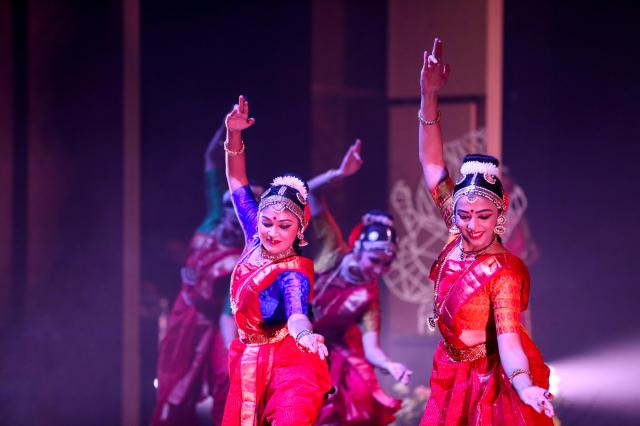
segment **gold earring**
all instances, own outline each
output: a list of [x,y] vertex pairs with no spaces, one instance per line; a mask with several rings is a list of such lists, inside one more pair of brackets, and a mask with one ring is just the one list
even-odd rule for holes
[[505,216],[501,215],[500,214],[497,221],[497,225],[494,229],[494,233],[498,235],[504,235],[506,231],[506,229],[505,224],[506,220]]
[[297,237],[299,240],[299,245],[300,247],[304,247],[308,245],[308,242],[304,239],[304,235],[302,230],[301,230],[297,233]]
[[460,231],[456,224],[455,215],[455,213],[452,217],[451,221],[452,223],[451,227],[449,229],[449,233],[453,234],[460,233]]

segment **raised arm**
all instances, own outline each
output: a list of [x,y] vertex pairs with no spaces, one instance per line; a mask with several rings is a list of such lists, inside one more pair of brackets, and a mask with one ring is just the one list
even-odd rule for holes
[[342,253],[348,250],[339,227],[331,214],[322,190],[328,185],[339,181],[354,174],[361,168],[363,161],[360,154],[362,143],[358,138],[349,148],[345,154],[338,169],[331,169],[315,177],[308,181],[310,192],[309,203],[313,219],[312,224],[320,243],[320,249],[314,260],[317,272],[323,272],[331,268]]
[[312,178],[308,183],[310,190],[310,206],[313,218],[323,213],[326,207],[325,199],[321,196],[323,188],[328,185],[339,181],[356,173],[361,167],[363,163],[361,156],[361,151],[362,141],[358,138],[349,148],[345,154],[338,169],[331,169]]
[[244,152],[245,148],[242,138],[242,131],[255,124],[255,119],[249,117],[249,103],[245,100],[244,96],[240,95],[238,102],[227,116],[225,121],[227,130],[227,139],[224,145],[226,156],[226,175],[230,193],[241,187],[248,185],[248,180],[246,172],[246,160]]
[[443,60],[443,48],[442,41],[436,37],[431,54],[424,52],[424,61],[421,73],[421,103],[419,111],[419,155],[427,187],[431,192],[445,178],[447,173],[444,159],[442,134],[439,123],[440,115],[438,108],[438,92],[445,86],[449,76],[450,68]]
[[207,215],[199,227],[198,232],[206,233],[210,232],[215,224],[221,218],[221,203],[222,193],[219,180],[218,171],[220,168],[220,161],[223,157],[220,153],[222,149],[223,139],[223,135],[225,131],[225,122],[223,121],[213,136],[209,143],[205,152],[204,166],[205,188],[205,199],[207,206]]

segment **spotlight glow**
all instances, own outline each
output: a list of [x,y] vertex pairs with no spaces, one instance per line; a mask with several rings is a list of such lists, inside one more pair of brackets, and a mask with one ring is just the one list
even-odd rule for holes
[[549,390],[553,395],[557,397],[560,393],[560,377],[558,374],[557,370],[553,365],[549,364],[548,364],[550,371],[549,386]]
[[158,380],[156,377],[153,382],[153,385],[156,390],[158,387]]
[[554,395],[560,391],[560,376],[562,380],[562,404],[589,406],[599,410],[627,415],[635,419],[640,419],[640,366],[638,362],[640,358],[640,339],[636,338],[616,345],[608,345],[605,349],[554,362],[551,379],[556,381],[550,387],[557,386],[556,391],[550,390]]

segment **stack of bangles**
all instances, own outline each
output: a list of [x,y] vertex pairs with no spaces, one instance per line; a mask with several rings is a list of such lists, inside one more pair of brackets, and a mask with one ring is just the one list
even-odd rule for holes
[[312,331],[308,329],[304,329],[297,334],[295,338],[296,344],[296,345],[300,350],[304,352],[308,352],[310,350],[309,349],[301,344],[300,341],[305,336],[313,334],[313,331]]
[[235,156],[239,155],[244,153],[245,149],[245,145],[243,141],[242,144],[239,150],[235,151],[229,148],[229,142],[227,139],[224,143],[223,148],[224,146],[224,151],[230,155]]

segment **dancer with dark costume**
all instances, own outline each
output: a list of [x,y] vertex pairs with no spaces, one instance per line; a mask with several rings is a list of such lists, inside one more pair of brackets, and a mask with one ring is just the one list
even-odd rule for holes
[[212,424],[220,425],[229,385],[227,361],[228,355],[227,347],[236,334],[235,323],[231,315],[224,308],[228,295],[230,274],[240,254],[244,242],[228,191],[222,197],[217,175],[219,171],[216,158],[220,154],[224,123],[211,139],[205,154],[205,182],[208,211],[206,218],[195,233],[191,241],[191,253],[181,271],[182,289],[175,302],[168,318],[166,333],[160,344],[157,371],[158,385],[156,406],[150,423],[155,426],[186,426],[199,424],[196,412],[196,404],[209,396],[213,398],[211,412]]
[[436,38],[431,56],[425,52],[421,78],[421,104],[419,112],[419,154],[427,186],[453,237],[437,259],[431,274],[434,284],[434,311],[429,320],[430,326],[438,328],[443,337],[435,352],[431,380],[431,393],[420,425],[502,425],[506,426],[551,425],[554,412],[549,391],[549,370],[536,347],[520,322],[520,313],[526,309],[529,297],[529,273],[523,262],[504,248],[499,237],[505,230],[505,217],[508,206],[507,196],[499,178],[498,161],[487,155],[467,155],[462,165],[460,179],[454,184],[445,166],[437,96],[448,80],[449,66],[443,62],[442,42]]
[[246,246],[232,274],[230,297],[239,335],[231,344],[229,359],[231,385],[225,409],[223,424],[227,426],[283,425],[312,425],[317,416],[324,397],[331,387],[327,361],[328,352],[323,336],[314,332],[309,317],[308,306],[312,299],[314,274],[312,260],[299,255],[299,247],[306,244],[304,234],[310,219],[306,184],[296,177],[284,176],[276,178],[257,204],[248,186],[242,131],[254,124],[255,120],[249,117],[249,104],[241,95],[238,103],[227,117],[227,140],[225,144],[228,184],[246,239]]
[[364,215],[362,221],[353,231],[349,243],[345,242],[321,192],[325,186],[356,173],[363,163],[360,155],[361,143],[358,139],[349,149],[337,170],[331,170],[309,181],[311,192],[311,209],[316,232],[322,245],[316,260],[316,293],[313,300],[314,328],[325,336],[330,353],[332,381],[338,392],[326,401],[316,422],[317,426],[342,425],[386,425],[394,421],[394,413],[399,410],[401,401],[393,398],[385,393],[378,382],[374,371],[375,367],[389,373],[399,382],[407,384],[412,373],[403,364],[392,361],[379,346],[380,320],[379,277],[387,272],[396,255],[397,249],[396,233],[391,216],[381,211],[373,211]]

